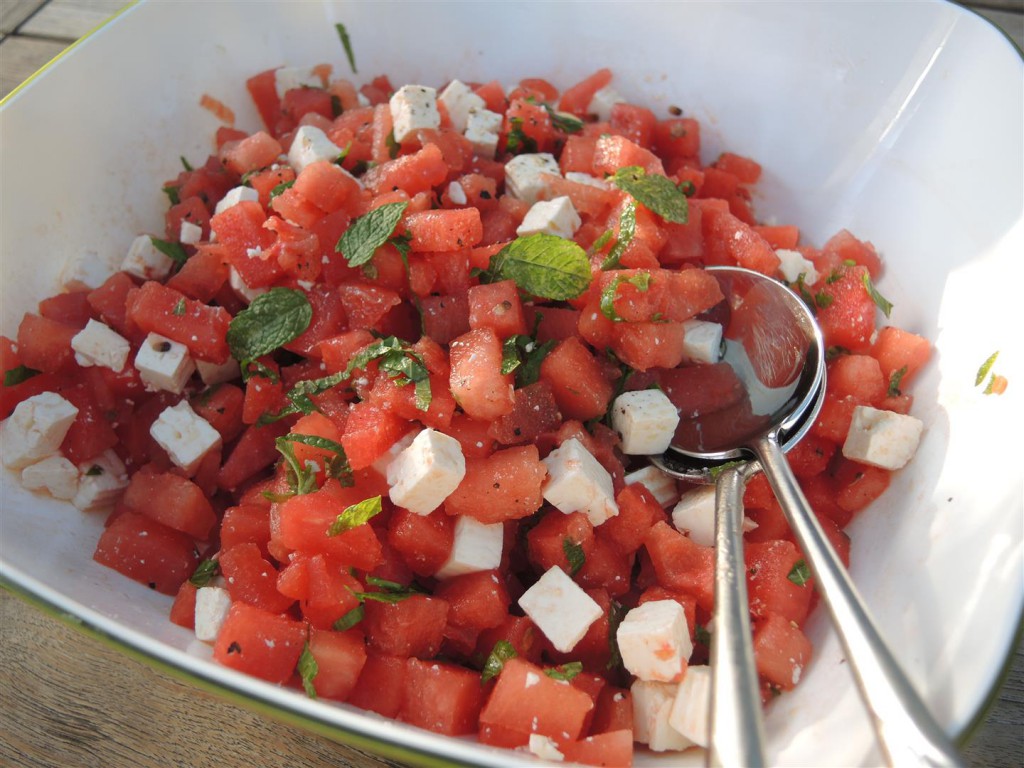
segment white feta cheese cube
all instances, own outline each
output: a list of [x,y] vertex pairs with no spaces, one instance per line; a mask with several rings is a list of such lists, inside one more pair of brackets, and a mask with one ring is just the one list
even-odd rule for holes
[[669,716],[669,726],[699,746],[707,748],[709,744],[708,739],[711,699],[711,669],[708,665],[689,666],[682,681],[679,685]]
[[682,533],[688,535],[690,539],[700,546],[713,546],[715,542],[715,521],[716,517],[715,506],[716,491],[714,486],[707,486],[694,489],[683,494],[671,512],[673,526]]
[[229,269],[229,284],[236,295],[248,304],[252,302],[255,298],[267,292],[268,288],[263,287],[255,288],[250,288],[244,281],[241,275],[233,265]]
[[915,417],[865,406],[857,406],[854,410],[851,425],[842,449],[843,456],[852,460],[890,470],[900,469],[908,463],[917,450],[923,430],[923,423]]
[[116,254],[102,258],[97,252],[81,252],[68,258],[63,266],[59,275],[59,282],[63,289],[69,291],[77,291],[97,288],[101,285],[119,269],[118,265],[111,259],[117,259]]
[[652,465],[649,465],[627,474],[624,478],[625,485],[636,483],[643,485],[654,497],[661,506],[665,507],[679,499],[679,494],[676,479]]
[[670,445],[679,421],[679,415],[675,406],[661,390],[651,389],[626,392],[618,396],[613,403],[611,409],[613,429],[622,437],[621,450],[627,455],[650,455],[663,453]]
[[459,440],[429,428],[421,431],[407,448],[400,453],[388,467],[387,472],[390,499],[395,504],[417,514],[426,515],[439,507],[445,499],[458,487],[465,475],[466,467]]
[[548,477],[542,489],[543,497],[562,512],[567,514],[578,511],[584,512],[595,527],[619,513],[614,497],[613,482],[611,476],[577,438],[571,438],[550,453],[543,461],[548,473]]
[[371,106],[371,101],[366,95],[361,92],[357,92],[356,96],[358,104],[362,107],[366,107]]
[[179,228],[179,241],[184,244],[193,245],[201,241],[203,234],[203,227],[183,219]]
[[44,490],[57,499],[72,500],[78,491],[79,473],[77,467],[66,458],[58,453],[50,456],[25,468],[21,474],[21,482],[24,487],[30,490]]
[[372,466],[377,472],[386,478],[387,474],[388,468],[397,457],[401,453],[410,446],[415,438],[419,434],[420,430],[414,430],[407,433],[393,444],[390,448],[375,461]]
[[128,484],[128,478],[124,464],[113,450],[108,449],[93,459],[78,465],[79,475],[78,489],[71,503],[80,510],[88,512],[109,508],[120,498],[123,490]]
[[473,146],[474,153],[482,157],[493,158],[497,148],[503,118],[501,114],[485,109],[473,109],[468,114],[464,136]]
[[147,235],[140,235],[133,240],[121,265],[121,270],[144,280],[162,280],[168,276],[175,262],[156,247],[151,236]]
[[536,756],[542,759],[555,762],[560,762],[564,760],[564,754],[559,750],[556,742],[551,738],[539,733],[531,733],[528,742],[528,750]]
[[466,84],[456,79],[451,81],[439,95],[438,100],[444,104],[453,127],[457,131],[462,133],[466,130],[469,114],[473,110],[485,109],[486,103],[483,98],[478,95]]
[[196,638],[201,641],[211,643],[215,641],[231,607],[231,598],[229,593],[226,589],[216,586],[205,586],[196,590],[195,603],[194,622]]
[[71,341],[71,346],[75,353],[75,358],[79,365],[84,367],[97,366],[106,367],[116,372],[123,370],[131,350],[129,342],[102,322],[90,319],[84,329],[74,336]]
[[259,194],[254,188],[246,186],[236,186],[228,191],[218,202],[215,207],[215,214],[219,214],[232,207],[244,201],[259,201]]
[[196,360],[195,363],[201,379],[206,386],[210,387],[235,380],[240,376],[240,368],[238,362],[231,357],[227,362],[220,364],[213,363],[200,360]]
[[565,173],[564,178],[570,181],[601,189],[609,189],[609,184],[604,180],[596,177],[589,174],[575,171],[570,171]]
[[666,599],[646,602],[630,610],[623,619],[616,632],[616,639],[624,665],[631,674],[644,681],[678,682],[681,678],[693,648],[683,607],[676,600]]
[[679,684],[636,680],[631,687],[631,697],[633,709],[633,735],[636,742],[647,744],[652,751],[684,750],[693,745],[693,742],[674,729],[669,722],[671,711]]
[[154,440],[166,451],[172,462],[190,475],[194,474],[205,455],[221,445],[221,435],[205,420],[194,412],[188,402],[183,400],[174,406],[169,407],[162,411],[151,427],[150,433]]
[[551,200],[539,201],[532,205],[521,224],[517,229],[517,235],[522,236],[538,233],[544,233],[554,235],[566,239],[571,239],[582,222],[569,197],[561,196]]
[[717,363],[721,357],[721,346],[723,334],[723,327],[717,323],[692,319],[683,322],[684,335],[683,348],[685,357],[692,362],[711,363]]
[[468,201],[465,191],[459,182],[453,180],[448,187],[448,194],[451,201],[457,205],[465,205]]
[[612,108],[615,104],[625,102],[625,100],[612,86],[606,86],[596,91],[587,108],[587,112],[596,116],[599,122],[606,122],[610,120]]
[[809,286],[814,285],[820,277],[813,263],[804,257],[799,251],[787,249],[776,249],[775,253],[780,259],[780,271],[787,282],[794,283],[803,275],[803,283]]
[[141,345],[135,359],[134,366],[139,371],[141,379],[149,390],[164,390],[179,394],[183,391],[185,385],[195,370],[195,366],[186,346],[155,333],[150,333]]
[[551,153],[519,154],[505,163],[505,177],[506,191],[513,197],[532,204],[536,202],[549,188],[545,175],[561,176],[560,167]]
[[313,88],[322,89],[324,85],[322,78],[312,67],[280,67],[274,72],[275,82],[275,89],[279,99],[283,99],[287,91],[299,88]]
[[590,626],[604,614],[600,606],[578,585],[558,567],[554,566],[550,569],[520,597],[518,604],[558,651],[569,653],[586,633]]
[[498,568],[501,560],[504,538],[504,529],[502,523],[485,524],[466,516],[460,516],[456,519],[452,549],[447,560],[434,575],[439,580],[447,579],[455,576]]
[[434,88],[420,85],[404,85],[391,96],[389,105],[392,117],[394,138],[400,143],[417,130],[426,129],[437,129],[440,125],[440,115],[437,108],[437,93]]
[[296,131],[288,153],[288,162],[295,171],[299,173],[312,163],[324,160],[332,162],[340,156],[342,150],[330,140],[322,130],[311,125],[303,125]]
[[4,464],[13,469],[22,469],[57,452],[78,412],[78,408],[61,396],[51,392],[44,392],[26,399],[17,405],[11,415],[3,424],[3,444],[2,459]]

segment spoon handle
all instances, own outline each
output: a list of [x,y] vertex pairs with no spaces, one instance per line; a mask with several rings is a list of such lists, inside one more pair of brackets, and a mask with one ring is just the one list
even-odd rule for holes
[[872,718],[876,733],[890,765],[961,766],[962,761],[885,644],[846,571],[826,537],[792,473],[774,433],[755,441],[752,446],[815,578],[819,593],[827,606],[854,673],[863,700]]
[[753,653],[742,539],[743,497],[746,482],[756,469],[756,464],[747,463],[726,469],[718,477],[715,490],[716,518],[715,614],[711,645],[712,688],[707,760],[709,766],[760,768],[765,765],[762,711],[758,680]]

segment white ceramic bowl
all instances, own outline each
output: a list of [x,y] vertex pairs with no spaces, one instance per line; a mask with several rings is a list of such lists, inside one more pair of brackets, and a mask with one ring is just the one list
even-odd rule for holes
[[[937,2],[893,3],[328,3],[142,3],[83,41],[7,99],[0,110],[2,142],[2,333],[13,335],[21,314],[57,288],[56,277],[65,258],[83,251],[116,262],[137,232],[161,230],[165,202],[160,183],[178,173],[178,156],[206,157],[217,122],[197,104],[204,91],[233,107],[243,128],[261,127],[243,86],[245,77],[272,66],[333,62],[338,73],[348,73],[333,23],[345,22],[353,40],[360,81],[385,72],[397,83],[544,77],[564,88],[603,65],[614,68],[616,89],[661,114],[673,104],[702,120],[705,158],[725,148],[757,158],[765,168],[756,203],[759,216],[799,224],[807,241],[818,244],[843,226],[878,246],[888,266],[879,287],[896,305],[892,322],[935,340],[937,354],[915,384],[915,411],[927,428],[917,459],[853,525],[852,574],[900,661],[951,736],[962,735],[985,702],[1009,653],[1022,611],[1022,353],[1016,291],[1024,277],[1022,65],[1019,53],[987,22],[955,5]],[[439,736],[247,678],[210,662],[208,648],[166,620],[170,600],[95,564],[89,559],[103,520],[23,492],[9,473],[3,477],[2,580],[7,586],[205,685],[241,696],[322,732],[404,759],[509,765],[514,755]],[[817,652],[801,686],[769,707],[770,760],[779,765],[877,764],[872,736],[838,644],[820,611],[809,628]],[[974,385],[975,371],[994,350],[1011,385],[1003,397],[985,396]],[[669,764],[677,757],[640,755],[639,763]]]

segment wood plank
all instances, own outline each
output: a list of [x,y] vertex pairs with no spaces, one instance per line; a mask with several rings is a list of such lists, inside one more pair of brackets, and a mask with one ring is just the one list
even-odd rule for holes
[[120,10],[127,4],[123,0],[52,0],[17,31],[21,34],[73,41],[86,34]]
[[33,39],[15,35],[4,38],[0,45],[0,99],[12,90],[65,48],[65,43],[58,41]]
[[19,26],[42,6],[48,0],[4,0],[0,5],[0,34],[5,35],[13,33]]

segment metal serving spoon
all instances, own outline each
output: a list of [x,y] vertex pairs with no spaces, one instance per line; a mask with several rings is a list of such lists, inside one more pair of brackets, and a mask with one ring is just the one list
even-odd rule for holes
[[684,414],[671,449],[653,462],[666,472],[693,482],[716,482],[716,523],[715,630],[712,636],[712,692],[708,760],[711,765],[760,766],[765,764],[759,689],[753,657],[742,551],[742,498],[747,479],[763,469],[810,568],[840,638],[883,751],[892,765],[961,765],[960,758],[892,656],[806,500],[783,455],[807,432],[820,410],[825,391],[825,358],[822,334],[804,301],[782,284],[757,272],[733,267],[711,267],[726,299],[713,311],[725,330],[723,364],[732,369],[724,378],[735,397],[729,405],[709,413]]

